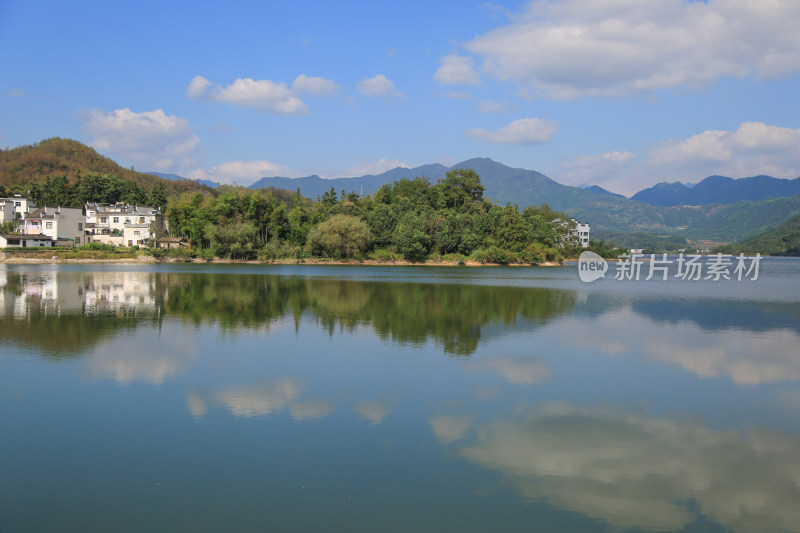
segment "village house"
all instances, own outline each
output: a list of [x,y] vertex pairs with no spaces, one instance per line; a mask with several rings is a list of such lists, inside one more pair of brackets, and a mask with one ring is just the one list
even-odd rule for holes
[[55,243],[55,241],[47,235],[4,234],[3,234],[0,237],[0,248],[29,248],[52,247]]
[[85,205],[87,242],[99,242],[121,246],[146,245],[145,240],[155,238],[157,231],[165,229],[164,218],[159,208],[126,204],[112,204],[88,203]]
[[79,208],[55,207],[48,207],[44,206],[34,210],[23,218],[23,233],[27,235],[45,235],[56,241],[56,245],[67,246],[79,245],[85,241],[84,231],[85,219],[83,209]]
[[590,243],[589,232],[590,234],[590,225],[587,223],[582,223],[574,219],[573,219],[576,223],[576,230],[578,239],[581,247],[588,248]]
[[10,222],[23,219],[31,210],[35,209],[36,205],[34,201],[17,195],[12,198],[0,198],[0,213],[2,213],[2,219],[0,222]]

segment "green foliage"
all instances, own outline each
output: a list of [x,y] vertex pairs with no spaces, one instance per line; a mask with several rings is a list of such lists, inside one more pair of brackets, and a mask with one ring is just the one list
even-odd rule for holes
[[760,253],[764,255],[795,256],[800,256],[800,214],[790,219],[774,229],[738,243],[717,248],[714,253],[738,254],[743,253],[749,254]]
[[[53,138],[33,146],[0,153],[0,178],[4,169],[14,176],[9,194],[18,190],[41,205],[79,207],[88,202],[123,202],[161,207],[170,232],[157,235],[156,240],[179,235],[190,242],[194,256],[269,260],[315,256],[350,258],[359,256],[397,258],[413,261],[445,256],[465,258],[475,253],[484,262],[510,263],[531,261],[539,262],[558,255],[554,250],[565,245],[569,230],[566,216],[545,205],[520,210],[516,205],[497,206],[483,198],[484,187],[475,169],[452,169],[440,182],[433,184],[425,177],[405,178],[381,187],[372,197],[361,198],[357,193],[329,189],[315,202],[297,193],[275,189],[251,190],[236,186],[222,186],[214,190],[188,182],[173,182],[123,169],[77,142]],[[152,252],[165,257],[178,252]],[[22,174],[27,173],[25,180],[18,179]]]
[[441,181],[441,187],[447,205],[455,207],[459,205],[464,206],[469,202],[474,202],[482,200],[485,188],[481,183],[478,175],[473,169],[455,169],[447,172],[445,179]]
[[399,221],[395,235],[395,245],[398,252],[406,259],[412,261],[421,261],[425,259],[430,248],[430,239],[423,221],[420,216],[413,212],[409,212]]
[[79,245],[76,248],[80,250],[86,250],[109,251],[116,251],[117,247],[111,244],[104,243],[98,242],[92,242]]
[[347,215],[335,215],[311,229],[308,235],[306,246],[307,250],[313,255],[322,255],[326,257],[345,258],[351,258],[365,251],[369,242],[369,229],[366,223],[359,218]]

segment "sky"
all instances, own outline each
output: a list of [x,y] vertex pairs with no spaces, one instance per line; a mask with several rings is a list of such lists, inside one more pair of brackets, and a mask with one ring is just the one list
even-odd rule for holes
[[354,176],[438,162],[449,166],[474,157],[489,157],[508,166],[537,170],[565,185],[598,185],[628,195],[662,181],[696,182],[714,173],[739,178],[762,174],[792,179],[800,175],[800,0],[578,0],[490,3],[468,0],[427,2],[258,2],[110,1],[0,0],[0,146],[12,148],[54,137],[78,139],[126,167],[249,186],[262,176]]

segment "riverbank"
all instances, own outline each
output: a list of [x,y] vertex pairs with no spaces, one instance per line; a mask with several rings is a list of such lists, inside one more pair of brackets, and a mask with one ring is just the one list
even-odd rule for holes
[[148,254],[130,254],[122,257],[108,252],[92,252],[90,257],[84,257],[76,256],[77,252],[73,251],[19,251],[15,250],[0,252],[0,263],[11,264],[143,264],[166,263],[203,263],[226,264],[276,264],[343,265],[406,266],[510,266],[514,267],[537,266],[562,266],[557,262],[546,262],[534,264],[516,264],[502,265],[498,263],[483,263],[475,261],[459,261],[429,260],[422,262],[413,262],[400,259],[396,260],[354,259],[349,260],[339,259],[308,258],[296,259],[292,258],[267,260],[238,260],[217,258],[210,260],[199,258],[188,259],[172,257],[157,258]]

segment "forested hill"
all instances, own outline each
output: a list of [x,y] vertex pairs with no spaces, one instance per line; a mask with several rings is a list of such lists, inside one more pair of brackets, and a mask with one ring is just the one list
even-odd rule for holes
[[49,178],[63,177],[73,184],[78,177],[93,174],[103,176],[111,176],[136,183],[144,190],[151,191],[156,184],[161,185],[167,194],[205,190],[202,185],[190,180],[182,181],[165,180],[153,175],[124,168],[112,160],[99,154],[92,148],[74,140],[55,137],[44,140],[38,143],[0,151],[0,187],[10,190],[15,186],[20,187],[26,184],[45,182]]
[[751,238],[735,244],[726,246],[716,250],[725,253],[750,253],[759,252],[764,254],[794,256],[800,256],[800,215],[796,215],[776,228]]

